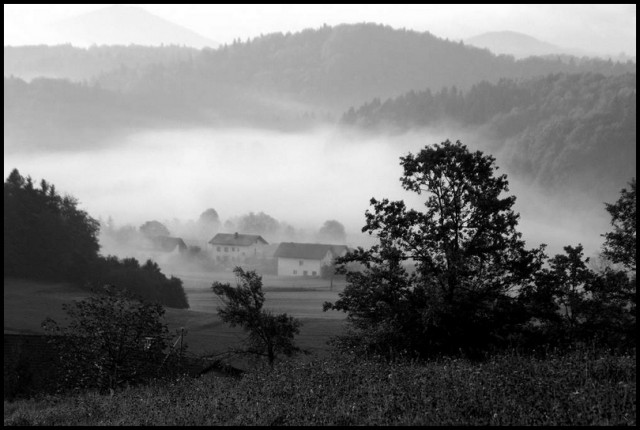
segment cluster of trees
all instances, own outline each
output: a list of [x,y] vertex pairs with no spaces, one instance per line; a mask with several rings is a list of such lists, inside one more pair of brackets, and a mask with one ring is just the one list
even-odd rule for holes
[[30,177],[24,177],[14,168],[4,183],[4,275],[9,276],[51,281],[69,281],[83,285],[87,283],[95,285],[114,284],[121,288],[130,290],[146,298],[170,307],[187,308],[188,304],[181,280],[173,277],[167,279],[155,263],[148,261],[142,266],[133,258],[121,260],[111,256],[104,257],[99,254],[100,246],[98,240],[100,224],[85,212],[77,208],[77,200],[70,196],[60,196],[54,185],[42,180],[38,188]]
[[497,83],[479,82],[464,92],[455,87],[446,87],[436,92],[429,90],[408,93],[382,102],[376,99],[356,109],[351,108],[342,118],[342,123],[375,130],[390,128],[400,131],[448,123],[452,126],[480,130],[487,140],[492,142],[491,151],[499,154],[505,167],[545,186],[562,184],[569,189],[598,190],[598,197],[604,197],[635,173],[636,123],[636,77],[635,72],[611,77],[593,73],[573,74],[553,74],[526,80],[501,79]]
[[14,168],[4,183],[4,276],[26,277],[39,279],[80,281],[90,275],[92,266],[98,254],[99,248],[97,237],[100,225],[85,212],[77,208],[77,200],[70,196],[61,196],[54,186],[43,179],[38,188],[30,177],[24,177]]
[[324,308],[346,312],[353,331],[337,342],[345,347],[359,346],[381,354],[404,352],[424,357],[445,353],[464,353],[473,357],[497,349],[515,347],[564,346],[578,342],[595,342],[606,347],[635,347],[635,239],[635,178],[618,203],[606,207],[613,216],[614,231],[606,236],[606,255],[624,268],[608,267],[598,273],[587,267],[580,245],[565,247],[566,253],[549,259],[544,252],[544,244],[535,249],[526,249],[517,228],[519,215],[513,212],[514,196],[503,196],[509,190],[506,175],[495,176],[495,159],[479,151],[470,152],[464,144],[447,141],[401,158],[404,173],[401,180],[404,189],[426,195],[425,212],[407,208],[403,201],[371,200],[373,211],[367,211],[364,231],[377,236],[380,243],[367,250],[359,248],[338,260],[339,265],[358,263],[363,270],[346,272],[348,284],[335,303],[325,303]]

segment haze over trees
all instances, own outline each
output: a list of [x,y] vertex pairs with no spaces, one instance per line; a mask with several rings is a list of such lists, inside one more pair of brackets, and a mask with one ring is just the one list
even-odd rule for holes
[[500,156],[505,168],[517,173],[525,181],[532,181],[548,189],[559,189],[588,191],[601,202],[618,189],[619,185],[635,174],[636,164],[636,72],[614,76],[595,74],[555,74],[524,80],[502,79],[496,83],[480,82],[465,91],[455,87],[446,87],[439,90],[412,91],[397,97],[385,100],[375,99],[355,109],[350,109],[342,118],[342,122],[370,132],[401,132],[445,124],[465,130],[474,130],[489,143],[490,150]]
[[[122,47],[107,47],[95,51],[76,48],[5,48],[5,75],[4,86],[5,136],[20,141],[23,146],[61,145],[72,146],[90,140],[94,142],[130,129],[173,124],[250,124],[282,129],[298,128],[337,118],[351,106],[358,106],[375,98],[383,100],[411,91],[436,91],[454,86],[462,92],[483,81],[495,83],[502,79],[521,79],[556,73],[599,73],[609,77],[635,72],[635,63],[618,63],[597,59],[569,59],[533,57],[520,60],[507,56],[496,56],[488,51],[439,38],[429,33],[421,33],[372,24],[353,24],[322,28],[291,34],[274,33],[210,50],[194,51],[177,48],[136,48],[142,59],[137,62],[128,59],[130,53],[122,54]],[[66,78],[87,67],[97,70],[106,70],[80,83],[38,78],[29,83],[12,76],[55,76]],[[41,138],[65,133],[67,138],[53,144]],[[112,65],[85,66],[85,62],[97,57]],[[24,64],[12,59],[23,55],[30,60]],[[69,61],[58,60],[58,54]]]
[[148,238],[152,238],[160,236],[170,236],[170,232],[166,226],[158,221],[154,220],[152,221],[148,221],[141,225],[139,229],[142,234]]
[[335,220],[327,220],[318,231],[318,235],[317,237],[320,242],[335,244],[346,244],[346,232],[344,226],[339,221]]

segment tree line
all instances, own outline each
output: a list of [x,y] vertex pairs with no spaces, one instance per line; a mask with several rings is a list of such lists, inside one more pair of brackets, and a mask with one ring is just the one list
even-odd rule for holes
[[135,259],[119,260],[112,256],[99,255],[100,246],[98,242],[99,223],[85,212],[79,209],[77,200],[70,195],[61,196],[53,185],[43,179],[38,187],[30,176],[24,177],[14,168],[4,183],[4,276],[18,277],[48,281],[68,281],[83,285],[89,284],[98,286],[112,284],[148,299],[170,307],[188,308],[188,302],[180,279],[172,277],[168,279],[162,274],[157,264],[149,261],[142,265]]
[[589,190],[597,192],[599,201],[614,191],[620,182],[635,174],[636,143],[636,72],[614,76],[590,73],[574,74],[557,73],[524,80],[502,79],[495,83],[481,81],[464,92],[454,86],[437,90],[412,91],[383,101],[375,99],[357,108],[351,108],[343,115],[341,123],[364,130],[405,132],[410,129],[448,124],[452,127],[474,131],[490,142],[490,151],[499,155],[506,168],[546,187]]

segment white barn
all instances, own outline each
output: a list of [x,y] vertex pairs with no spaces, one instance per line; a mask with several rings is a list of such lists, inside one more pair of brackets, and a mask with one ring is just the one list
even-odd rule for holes
[[343,245],[314,244],[302,243],[284,242],[279,245],[273,256],[277,259],[277,270],[278,276],[320,276],[322,266],[327,266],[331,264],[334,258],[344,255],[349,249]]

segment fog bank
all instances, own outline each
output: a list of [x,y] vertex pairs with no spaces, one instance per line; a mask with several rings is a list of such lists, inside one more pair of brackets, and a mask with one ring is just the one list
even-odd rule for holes
[[[14,168],[38,181],[45,179],[56,186],[59,191],[71,194],[79,200],[79,207],[95,218],[112,218],[117,225],[130,224],[137,227],[147,221],[195,220],[206,208],[215,208],[222,222],[250,212],[263,212],[302,231],[316,231],[326,220],[335,219],[344,224],[349,245],[366,245],[372,242],[360,233],[371,197],[405,200],[408,206],[420,208],[423,198],[402,190],[399,180],[402,173],[398,158],[410,151],[415,153],[428,144],[459,139],[473,149],[483,149],[483,142],[474,142],[472,134],[462,135],[440,130],[424,131],[397,136],[369,136],[347,135],[330,128],[302,133],[289,133],[252,129],[192,129],[184,130],[148,131],[132,135],[121,141],[76,153],[4,154],[4,178]],[[582,242],[589,254],[598,250],[602,242],[600,235],[608,230],[608,217],[603,204],[595,206],[584,195],[558,196],[525,183],[513,172],[501,170],[509,175],[511,193],[517,196],[516,209],[521,215],[520,228],[529,247],[547,242],[551,254],[562,251],[562,246]]]

